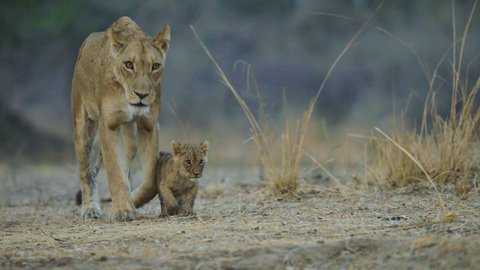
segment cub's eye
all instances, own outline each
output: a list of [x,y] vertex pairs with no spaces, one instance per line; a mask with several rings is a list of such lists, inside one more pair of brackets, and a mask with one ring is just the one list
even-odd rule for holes
[[205,161],[202,159],[199,160],[199,165],[204,165]]
[[127,69],[131,69],[132,70],[134,69],[134,65],[132,61],[125,61],[124,64]]
[[185,160],[185,162],[184,160],[185,164],[189,166],[193,164],[192,163],[191,160]]
[[158,70],[160,68],[161,64],[159,63],[154,63],[152,66],[152,70]]

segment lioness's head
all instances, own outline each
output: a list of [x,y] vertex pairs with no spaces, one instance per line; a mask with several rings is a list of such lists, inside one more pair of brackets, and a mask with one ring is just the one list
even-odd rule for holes
[[190,179],[199,178],[202,176],[204,167],[207,162],[207,153],[209,145],[208,141],[205,141],[197,145],[185,144],[183,145],[173,140],[172,145],[174,156],[174,161],[178,170],[182,176],[190,178]]
[[151,37],[145,34],[135,22],[128,17],[121,17],[107,29],[106,34],[109,41],[112,61],[113,66],[114,80],[120,84],[124,89],[127,101],[131,106],[140,107],[146,107],[152,104],[155,99],[155,89],[159,86],[160,80],[163,70],[170,39],[170,29],[168,25],[165,26],[162,32],[155,37]]

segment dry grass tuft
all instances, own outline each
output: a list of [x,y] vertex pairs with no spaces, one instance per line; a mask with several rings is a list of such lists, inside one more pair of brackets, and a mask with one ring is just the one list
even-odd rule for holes
[[207,199],[215,199],[219,197],[224,194],[225,190],[226,189],[224,184],[222,183],[218,183],[216,184],[210,185],[205,188],[201,191],[200,196]]
[[[255,144],[259,152],[259,158],[264,171],[267,186],[270,187],[275,195],[286,194],[295,194],[298,187],[298,181],[300,177],[299,166],[302,155],[301,151],[307,131],[309,120],[313,110],[314,103],[309,106],[313,109],[306,112],[301,125],[297,125],[293,132],[287,122],[283,131],[280,136],[280,141],[270,132],[271,127],[268,121],[264,121],[262,126],[245,101],[239,94],[200,38],[193,27],[191,27],[194,34],[207,55],[214,64],[221,79],[237,100],[243,111],[250,125],[250,129],[252,134],[251,138]],[[262,113],[265,118],[266,114],[262,108]],[[258,99],[262,100],[260,94]]]
[[446,214],[442,217],[442,221],[445,223],[451,223],[459,219],[459,214],[455,212],[451,212]]
[[[390,137],[377,128],[383,137],[374,136],[373,141],[373,160],[366,173],[366,180],[375,185],[387,188],[405,186],[412,183],[429,181],[435,189],[437,185],[453,184],[458,195],[468,192],[473,188],[471,181],[476,178],[479,171],[478,144],[479,143],[477,133],[480,126],[480,109],[476,103],[478,93],[480,86],[480,76],[471,88],[468,84],[468,69],[462,65],[463,54],[468,32],[477,2],[476,1],[468,18],[461,38],[457,40],[455,21],[455,16],[453,16],[453,39],[451,69],[451,100],[450,111],[446,117],[442,117],[437,110],[436,89],[446,82],[437,73],[438,68],[444,61],[445,57],[442,58],[428,81],[429,85],[429,93],[424,105],[423,115],[420,128],[408,129],[406,124],[395,130]],[[464,69],[466,76],[462,77],[462,73]]]
[[284,126],[282,131],[274,132],[263,106],[262,99],[257,86],[257,94],[261,109],[262,121],[253,113],[247,104],[237,91],[202,41],[193,27],[191,26],[192,31],[203,49],[216,68],[221,80],[227,87],[234,96],[241,107],[249,123],[253,141],[259,153],[259,157],[263,170],[266,186],[272,191],[274,195],[295,195],[299,185],[299,181],[301,177],[301,168],[300,163],[304,155],[303,151],[310,122],[315,104],[327,81],[337,64],[344,55],[353,45],[358,36],[362,33],[367,24],[372,20],[374,16],[381,6],[379,6],[375,12],[361,27],[355,34],[340,53],[332,64],[315,96],[312,98],[305,111],[302,118],[291,121],[285,120]]

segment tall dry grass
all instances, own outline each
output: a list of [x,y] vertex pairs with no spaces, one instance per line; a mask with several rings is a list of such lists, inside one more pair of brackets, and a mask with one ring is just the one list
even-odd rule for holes
[[299,185],[299,181],[302,175],[301,161],[305,154],[304,149],[310,122],[315,105],[329,77],[340,60],[353,45],[356,40],[381,7],[381,4],[373,14],[360,28],[349,41],[331,65],[324,79],[315,96],[312,97],[301,118],[292,120],[286,119],[282,130],[276,131],[272,126],[268,120],[267,114],[262,103],[262,98],[257,86],[257,94],[261,110],[261,116],[257,117],[252,111],[225,74],[220,66],[202,41],[192,25],[191,27],[192,31],[206,54],[214,65],[221,80],[233,95],[241,107],[249,123],[252,135],[251,139],[254,143],[258,151],[261,165],[263,169],[265,184],[275,195],[295,195]]
[[388,188],[405,186],[413,183],[429,181],[435,187],[447,184],[453,184],[457,193],[462,194],[467,192],[471,189],[480,169],[478,130],[480,126],[480,109],[477,103],[480,84],[480,77],[476,79],[474,85],[469,87],[468,69],[469,65],[464,65],[464,51],[473,16],[477,4],[476,0],[459,39],[457,36],[454,4],[452,5],[453,23],[453,44],[451,50],[451,78],[449,82],[451,86],[450,94],[451,102],[448,116],[442,117],[437,110],[437,88],[446,81],[438,75],[438,71],[441,64],[445,64],[445,57],[442,58],[430,77],[426,73],[429,87],[420,126],[416,128],[409,128],[404,118],[401,127],[395,127],[390,137],[378,128],[379,135],[375,135],[373,139],[372,163],[368,168],[365,176],[366,181],[374,185]]

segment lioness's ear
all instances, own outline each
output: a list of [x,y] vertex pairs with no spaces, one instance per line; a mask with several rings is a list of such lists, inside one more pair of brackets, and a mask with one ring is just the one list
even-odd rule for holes
[[183,146],[181,144],[174,140],[172,140],[171,145],[172,143],[172,148],[174,155],[179,155],[183,153]]
[[126,17],[121,17],[108,28],[106,32],[107,36],[112,42],[112,44],[115,50],[119,50],[123,48],[127,43],[129,37],[128,28],[136,25],[130,18]]
[[209,146],[209,142],[206,140],[204,141],[203,142],[199,144],[199,150],[204,154],[206,154],[208,150]]
[[169,25],[165,25],[163,29],[154,39],[154,43],[158,48],[162,50],[166,53],[168,49],[169,45],[170,37],[170,29]]

